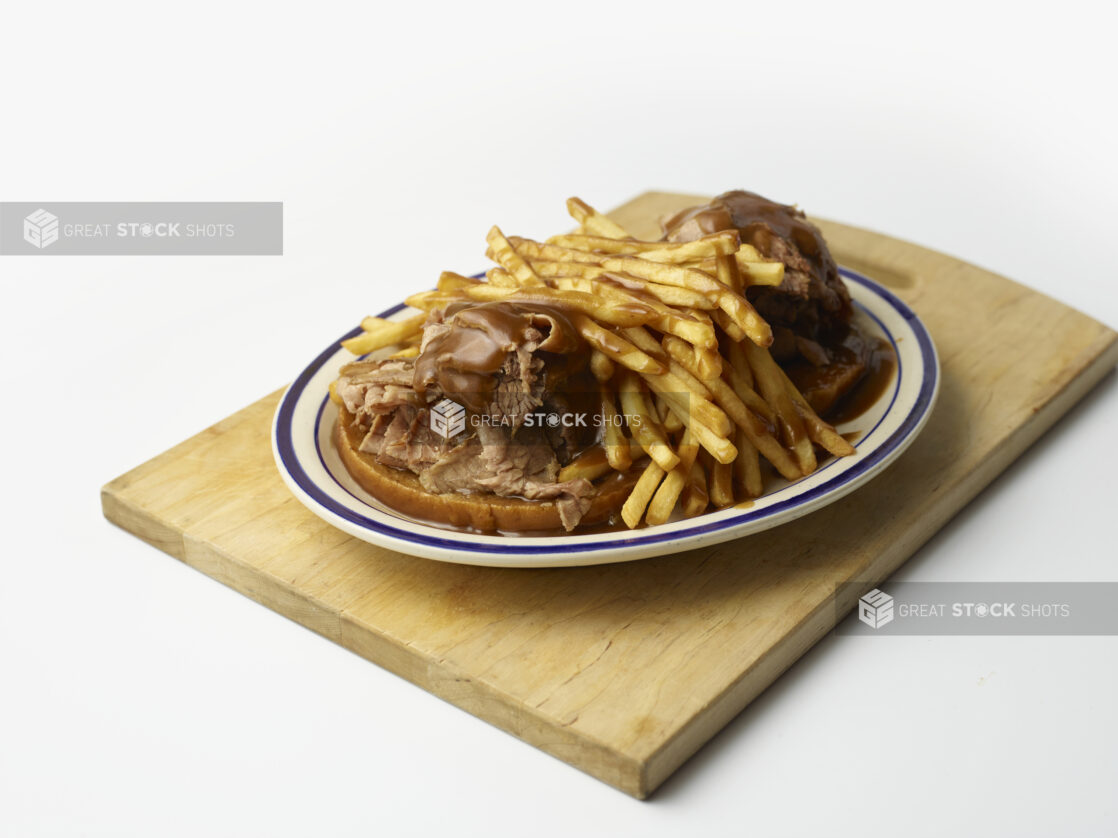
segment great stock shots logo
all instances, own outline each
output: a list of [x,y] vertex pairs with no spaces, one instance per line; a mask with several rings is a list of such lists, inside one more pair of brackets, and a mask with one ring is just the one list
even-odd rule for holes
[[59,222],[58,217],[41,208],[24,217],[23,236],[24,240],[39,249],[45,248],[58,240],[59,236]]
[[892,597],[878,589],[874,589],[860,598],[858,605],[858,616],[860,621],[875,629],[882,627],[893,621],[894,617],[894,601]]
[[[838,633],[865,636],[938,635],[1010,636],[1047,635],[1079,636],[1084,635],[1118,635],[1118,582],[916,582],[890,581],[888,594],[876,588],[866,592],[866,582],[852,579],[835,591],[836,620]],[[844,620],[850,595],[862,594],[856,605],[858,620]]]
[[473,428],[484,426],[506,428],[513,432],[522,427],[526,429],[601,428],[610,425],[621,427],[639,428],[644,420],[640,414],[617,413],[607,416],[600,413],[572,412],[555,412],[544,410],[510,414],[492,413],[475,413],[467,415],[465,407],[449,398],[444,398],[429,409],[429,423],[432,430],[445,439],[450,439],[466,429],[467,424]]
[[437,434],[445,439],[450,439],[465,429],[466,423],[466,417],[465,408],[450,399],[444,398],[430,409],[430,427]]
[[31,202],[0,202],[0,255],[46,256],[97,255],[282,255],[282,202]]

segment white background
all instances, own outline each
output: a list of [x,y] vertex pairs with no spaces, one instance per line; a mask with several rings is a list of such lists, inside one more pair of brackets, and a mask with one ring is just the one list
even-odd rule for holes
[[[1113,22],[1094,4],[902,4],[596,3],[361,6],[103,3],[7,3],[0,28],[0,200],[283,200],[287,249],[282,257],[92,258],[0,257],[4,546],[0,582],[0,835],[488,835],[867,834],[1104,835],[1117,831],[1116,638],[826,638],[647,801],[640,803],[401,681],[110,526],[99,515],[99,485],[287,382],[336,335],[447,269],[477,270],[488,225],[539,236],[567,226],[562,200],[574,193],[606,209],[648,188],[712,193],[740,185],[832,218],[918,242],[993,269],[1118,326]],[[901,570],[904,580],[1118,580],[1113,535],[1117,388],[1113,375]]]

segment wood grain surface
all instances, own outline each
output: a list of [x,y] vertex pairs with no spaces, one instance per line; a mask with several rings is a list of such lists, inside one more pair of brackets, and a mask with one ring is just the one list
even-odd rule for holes
[[[838,261],[888,286],[921,316],[936,342],[942,365],[941,395],[929,423],[915,444],[879,478],[833,505],[778,529],[704,549],[625,564],[534,570],[469,567],[412,558],[355,540],[319,520],[294,499],[279,478],[270,449],[270,422],[280,394],[275,392],[107,484],[101,493],[105,517],[178,559],[463,709],[634,796],[645,797],[832,627],[860,593],[892,572],[1092,387],[1118,360],[1118,334],[1092,319],[1021,285],[939,253],[857,228],[818,220]],[[653,235],[659,215],[705,199],[650,191],[616,210],[613,216],[637,235]]]

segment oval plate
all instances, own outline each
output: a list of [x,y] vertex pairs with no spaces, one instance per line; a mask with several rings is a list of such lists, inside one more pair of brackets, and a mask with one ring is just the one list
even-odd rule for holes
[[[298,377],[281,399],[273,422],[272,439],[275,460],[285,482],[300,501],[326,522],[362,540],[415,556],[458,563],[513,567],[553,567],[619,562],[673,553],[734,539],[787,523],[837,500],[876,476],[914,440],[929,416],[938,391],[940,366],[927,329],[907,306],[882,286],[844,267],[842,271],[855,305],[855,319],[870,333],[891,341],[897,356],[895,376],[876,403],[859,418],[838,426],[839,433],[858,433],[855,456],[825,460],[814,473],[793,483],[772,479],[765,494],[746,508],[730,507],[691,518],[631,531],[539,537],[475,534],[444,529],[404,516],[374,499],[348,475],[330,440],[337,409],[328,396],[329,383],[353,356],[333,341]],[[402,304],[380,316],[391,317],[403,311]],[[338,340],[361,333],[358,327]]]

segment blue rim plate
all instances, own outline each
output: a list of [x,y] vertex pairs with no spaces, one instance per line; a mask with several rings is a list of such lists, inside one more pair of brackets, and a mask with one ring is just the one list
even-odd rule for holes
[[[927,329],[905,304],[883,287],[856,272],[842,268],[855,305],[855,318],[866,330],[891,342],[897,354],[897,371],[877,402],[861,416],[837,427],[841,433],[858,433],[855,456],[826,460],[815,473],[792,483],[774,480],[765,494],[746,508],[731,507],[688,519],[630,531],[538,537],[475,534],[444,529],[404,516],[377,501],[354,482],[343,466],[329,438],[338,411],[328,397],[329,384],[352,356],[335,341],[307,366],[282,397],[274,418],[272,433],[273,454],[281,475],[295,496],[320,518],[355,537],[397,551],[421,557],[459,563],[515,567],[554,567],[619,562],[678,552],[745,536],[788,522],[835,501],[877,475],[911,443],[926,422],[937,396],[940,375],[937,356]],[[380,315],[388,318],[402,316],[403,304]],[[339,340],[360,333],[357,327]]]

